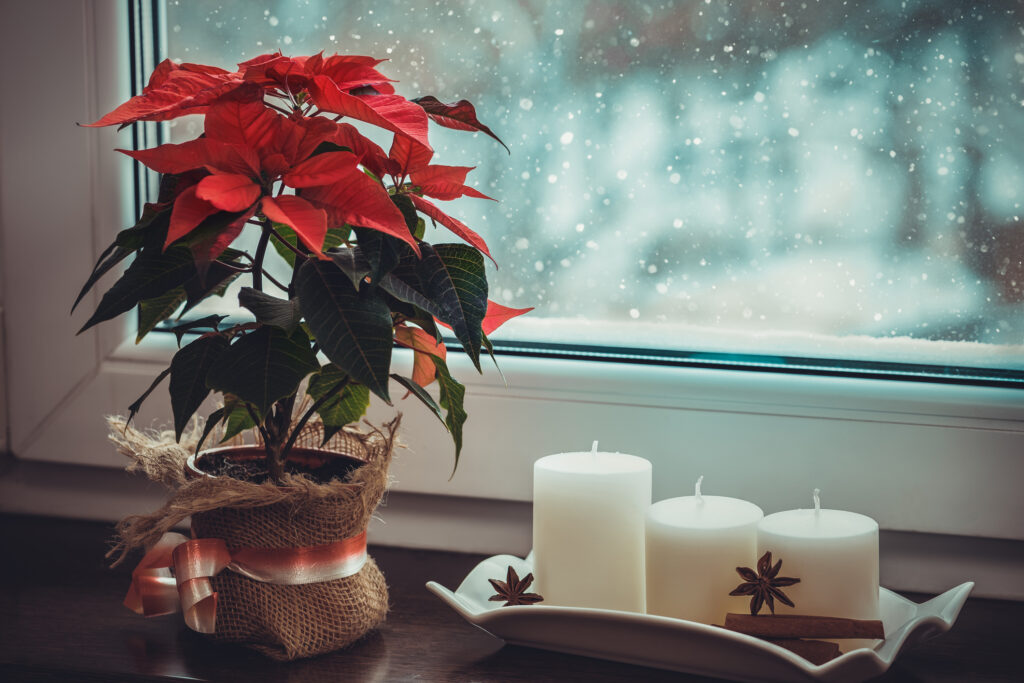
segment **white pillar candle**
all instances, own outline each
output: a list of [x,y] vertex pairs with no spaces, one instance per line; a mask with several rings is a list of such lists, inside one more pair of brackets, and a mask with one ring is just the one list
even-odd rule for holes
[[740,581],[735,567],[753,565],[756,557],[757,543],[757,524],[763,517],[762,509],[752,503],[734,498],[702,495],[700,488],[702,476],[695,485],[695,495],[664,500],[650,506],[646,520],[646,613],[711,624],[724,624],[725,613],[745,611],[748,598],[728,596]]
[[595,441],[592,451],[551,455],[537,460],[534,469],[533,539],[535,588],[544,598],[544,604],[643,612],[644,606],[644,516],[651,502],[652,470],[649,460],[626,454],[598,452]]
[[768,515],[759,523],[758,542],[758,557],[768,550],[772,552],[773,562],[784,561],[779,575],[799,578],[800,582],[783,590],[796,606],[792,608],[775,601],[775,613],[842,617],[860,619],[879,619],[879,578],[878,523],[872,519],[858,513],[820,508],[819,489],[814,489],[814,509],[791,510]]

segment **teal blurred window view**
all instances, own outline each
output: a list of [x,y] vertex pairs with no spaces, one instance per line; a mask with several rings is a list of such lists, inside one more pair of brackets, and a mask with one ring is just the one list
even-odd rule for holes
[[[747,2],[596,0],[404,2],[304,0],[193,2],[167,0],[162,15],[167,57],[225,67],[266,52],[364,54],[391,60],[380,66],[404,96],[433,95],[444,101],[471,99],[480,117],[511,147],[511,155],[486,136],[432,129],[437,163],[474,166],[478,188],[501,203],[463,198],[444,207],[487,239],[501,268],[491,273],[493,300],[537,311],[509,323],[500,336],[522,351],[572,355],[565,349],[614,349],[620,356],[699,358],[793,359],[814,367],[845,362],[904,368],[971,368],[966,374],[1024,381],[1024,6],[1017,0],[974,2],[913,0],[842,3],[824,0]],[[201,133],[193,119],[168,124],[169,140],[182,141]]]

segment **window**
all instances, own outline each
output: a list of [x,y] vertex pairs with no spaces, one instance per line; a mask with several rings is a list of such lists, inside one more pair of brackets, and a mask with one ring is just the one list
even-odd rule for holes
[[[887,529],[1024,539],[1018,520],[1024,516],[1018,485],[1024,476],[1024,406],[1018,390],[996,385],[980,386],[741,371],[724,372],[699,367],[601,362],[507,355],[500,359],[509,387],[492,370],[481,378],[453,358],[453,371],[468,383],[469,411],[464,455],[457,474],[449,481],[451,458],[447,441],[431,416],[413,406],[405,410],[404,437],[413,452],[402,455],[395,469],[398,491],[495,500],[529,500],[532,460],[549,453],[586,448],[595,437],[607,448],[636,453],[652,460],[657,473],[654,496],[657,500],[690,490],[697,475],[705,475],[705,491],[755,500],[767,511],[805,505],[812,487],[822,487],[826,505],[868,512]],[[117,467],[124,464],[106,443],[102,414],[125,410],[165,365],[171,352],[158,340],[136,347],[130,330],[111,324],[74,336],[84,318],[63,316],[60,301],[69,304],[97,255],[119,229],[131,223],[131,167],[110,150],[131,145],[131,132],[76,130],[72,122],[94,120],[128,96],[128,12],[122,3],[86,2],[57,26],[42,5],[18,4],[0,28],[0,48],[9,60],[33,64],[35,68],[11,73],[12,87],[24,96],[0,101],[2,216],[5,335],[12,450],[24,459]],[[439,66],[461,46],[479,45],[479,52],[463,53],[468,61],[504,58],[500,41],[533,41],[544,50],[553,50],[588,20],[571,27],[565,4],[536,4],[543,33],[530,21],[512,21],[514,14],[535,7],[527,2],[493,7],[491,3],[452,4],[452,12],[473,12],[458,42],[436,36],[449,19],[417,10],[416,24],[435,30],[429,42],[434,52],[423,68],[439,80],[430,82],[399,71],[412,60],[394,53],[394,75],[408,94],[431,92],[448,100],[463,96],[482,104],[481,116],[514,148],[511,157],[482,137],[474,142],[462,136],[457,148],[480,158],[452,157],[452,163],[481,163],[482,190],[502,196],[501,206],[465,203],[451,210],[498,244],[508,211],[527,225],[508,234],[497,287],[513,289],[513,300],[526,306],[556,272],[573,271],[590,252],[613,253],[636,247],[629,233],[622,241],[593,239],[598,230],[652,231],[629,221],[627,208],[660,203],[675,207],[721,193],[723,210],[738,211],[729,182],[696,179],[686,174],[712,163],[727,166],[729,154],[701,157],[714,147],[704,128],[687,132],[686,162],[608,164],[608,157],[564,157],[584,150],[588,133],[581,127],[558,126],[530,132],[528,143],[541,145],[536,151],[521,147],[517,119],[536,126],[540,112],[558,106],[540,95],[523,93],[515,77],[508,75],[508,93],[501,102],[479,92],[484,82],[502,78],[498,65],[483,72],[463,67]],[[282,48],[298,54],[303,30],[329,49],[375,53],[369,29],[343,32],[325,26],[314,4],[268,4],[269,14],[209,13],[210,7],[166,2],[168,38],[177,24],[192,48],[223,42],[207,34],[195,39],[174,16],[175,7],[197,11],[204,27],[233,29],[252,20],[269,32],[260,49]],[[551,214],[551,221],[525,234],[543,199],[545,211],[576,212],[588,183],[604,183],[611,219],[599,229],[600,212],[582,222],[573,215]],[[1002,165],[979,174],[979,183],[995,196],[987,211],[1005,210],[1009,190],[999,189],[1019,156],[1013,150],[1019,135],[1000,132]],[[631,253],[623,263],[626,291],[656,288],[666,274],[654,256]],[[1020,37],[1007,38],[999,30],[979,38],[992,61],[981,70],[1019,80],[1021,73],[996,69],[1016,59]],[[553,312],[550,305],[536,321],[567,317],[576,342],[618,343],[573,318],[591,304],[569,301]],[[576,259],[576,249],[567,246],[538,272],[535,263],[560,226],[568,226],[566,238],[585,236],[578,261],[563,269],[560,258]],[[636,332],[651,312],[601,291],[601,301],[612,302],[607,314]],[[639,76],[584,91],[593,94],[625,89],[615,97],[644,111]],[[996,118],[1012,132],[1016,85],[992,92],[1000,101]],[[670,237],[696,229],[708,210],[677,216],[666,209]],[[593,2],[587,11],[621,6],[623,26],[643,26],[643,5]],[[1004,339],[954,338],[957,347],[985,343],[987,352],[1014,354],[1012,333]],[[751,247],[746,228],[741,239],[706,245],[705,256],[711,264],[735,249]],[[800,119],[795,137],[787,129],[778,149],[801,150],[798,145],[814,139],[810,119]],[[643,346],[670,349],[680,338],[659,328],[638,335]],[[724,100],[756,104],[757,91],[774,98],[753,69],[750,96],[731,95],[731,75]],[[151,397],[140,420],[166,419],[168,410],[159,391]],[[718,11],[715,5],[651,3],[652,11]],[[751,46],[737,40],[721,44],[714,62],[726,62]],[[751,23],[748,17],[729,18],[731,29],[713,14],[707,31],[727,33]],[[968,162],[955,147],[947,174],[960,183]],[[855,156],[875,154],[846,129],[846,150]],[[799,31],[805,14],[826,12],[826,6],[809,3],[785,30]],[[994,328],[1009,329],[1015,308],[993,300],[1001,312]],[[990,280],[964,285],[971,295],[996,289]],[[197,52],[180,52],[183,58],[228,62],[238,57],[212,58]],[[853,51],[860,67],[881,70],[883,65]],[[482,166],[494,160],[512,177],[502,178]],[[632,37],[646,45],[637,33],[618,38],[621,50],[628,53]],[[508,194],[522,186],[532,193],[529,204]],[[52,265],[42,280],[38,277],[41,250]],[[889,166],[888,146],[877,160],[876,175]],[[752,266],[742,259],[734,270],[738,283]],[[718,119],[717,110],[707,110],[689,124]],[[463,72],[480,75],[477,83],[455,84]],[[542,81],[550,62],[538,62],[533,78]],[[294,24],[284,10],[298,6],[303,17]],[[672,287],[695,268],[709,268],[698,263],[682,269]],[[729,274],[713,282],[701,275],[702,287],[731,281]],[[741,309],[729,308],[730,321],[746,320]],[[768,334],[745,334],[762,348]],[[43,28],[54,38],[45,44],[35,39]],[[372,417],[379,420],[391,410],[378,405]],[[490,209],[486,223],[469,212]],[[523,328],[514,334],[530,342],[532,330]],[[579,176],[559,170],[566,159]],[[743,2],[734,4],[756,14],[763,11]],[[720,130],[736,131],[727,115]],[[679,114],[692,117],[694,104],[688,104]],[[896,301],[880,293],[877,299],[891,306]],[[573,48],[589,64],[592,53]],[[1015,16],[1002,15],[1001,24],[1012,25]],[[773,65],[786,58],[777,46]],[[876,130],[859,121],[848,128]],[[520,237],[530,241],[529,248],[516,248]],[[495,31],[519,30],[519,34],[498,36]],[[864,208],[850,204],[848,211],[858,215]],[[977,50],[964,46],[962,60]],[[574,139],[563,145],[562,136],[570,131]],[[485,39],[470,38],[478,26]],[[896,26],[883,18],[870,24]],[[635,321],[628,311],[635,306],[640,312]],[[570,110],[558,108],[565,124]],[[685,337],[677,346],[694,349]],[[683,228],[674,228],[675,216],[683,220]],[[708,348],[725,348],[712,338]],[[705,26],[694,13],[692,26]],[[959,59],[943,45],[943,55]],[[586,248],[591,238],[601,249]],[[355,13],[359,3],[344,3]],[[788,172],[775,181],[790,182]],[[385,32],[392,24],[379,18]]]
[[[502,337],[555,355],[571,344],[578,353],[727,364],[753,353],[746,365],[794,365],[817,371],[841,361],[882,361],[885,365],[854,363],[845,367],[1001,380],[1024,377],[1024,241],[1021,235],[1024,112],[1017,87],[1022,69],[1024,11],[1013,0],[991,3],[912,2],[835,4],[657,2],[533,2],[401,3],[278,3],[256,10],[247,2],[227,0],[198,9],[189,3],[167,3],[167,53],[174,59],[226,66],[268,51],[307,55],[321,50],[383,56],[401,94],[470,99],[513,150],[509,157],[490,139],[432,129],[440,163],[475,165],[480,189],[501,199],[501,206],[474,199],[459,200],[452,211],[487,237],[502,268],[491,273],[492,297],[508,305],[537,306],[534,314],[511,322]],[[181,141],[198,135],[197,122],[171,122],[170,138]]]

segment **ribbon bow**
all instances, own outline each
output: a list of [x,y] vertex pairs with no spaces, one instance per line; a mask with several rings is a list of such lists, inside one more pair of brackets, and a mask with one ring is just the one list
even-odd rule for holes
[[189,539],[179,533],[165,533],[143,558],[132,574],[132,581],[124,602],[125,606],[144,616],[160,616],[182,610],[186,625],[202,634],[215,632],[217,595],[209,579],[227,569],[261,582],[288,585],[323,582],[357,574],[366,562],[366,530],[356,536],[325,545],[278,549],[244,548],[229,551],[223,539]]

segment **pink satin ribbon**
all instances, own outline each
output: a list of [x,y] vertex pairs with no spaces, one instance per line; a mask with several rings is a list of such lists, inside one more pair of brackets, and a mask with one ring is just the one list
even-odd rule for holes
[[189,539],[178,533],[166,533],[145,556],[133,572],[132,579],[124,604],[137,613],[147,616],[158,616],[182,610],[186,625],[202,634],[215,632],[217,594],[212,588],[210,578],[227,569],[261,582],[286,585],[313,583],[343,578],[358,573],[366,561],[366,531],[357,536],[325,545],[280,549],[243,548],[230,551],[222,539]]

